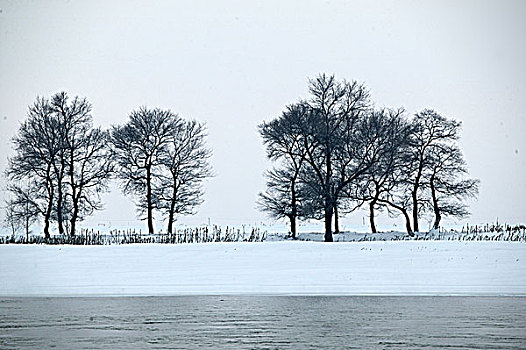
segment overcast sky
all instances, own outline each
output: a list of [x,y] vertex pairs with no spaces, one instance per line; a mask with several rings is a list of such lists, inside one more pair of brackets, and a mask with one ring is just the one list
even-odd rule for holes
[[[463,121],[462,145],[472,176],[481,179],[480,198],[471,205],[472,217],[461,222],[490,222],[496,219],[516,223],[526,220],[526,44],[526,1],[207,1],[140,1],[2,1],[0,8],[0,171],[5,171],[12,137],[37,96],[48,97],[59,91],[86,97],[93,105],[94,123],[106,127],[125,122],[130,111],[142,105],[171,109],[182,116],[206,122],[208,127],[208,144],[213,150],[212,163],[216,176],[207,182],[205,201],[195,218],[181,218],[182,223],[216,222],[221,223],[255,223],[266,219],[256,208],[257,193],[264,189],[263,172],[269,167],[257,128],[258,124],[279,115],[285,105],[307,96],[307,80],[321,72],[333,73],[339,78],[364,82],[370,90],[373,101],[379,107],[403,107],[412,114],[428,106],[444,115]],[[106,208],[86,223],[136,224],[134,205],[116,189],[104,197]],[[348,218],[347,222],[362,221],[364,213]]]

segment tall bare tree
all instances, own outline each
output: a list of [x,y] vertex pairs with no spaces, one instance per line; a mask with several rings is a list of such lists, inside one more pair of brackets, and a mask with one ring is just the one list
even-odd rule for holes
[[123,190],[125,194],[138,196],[137,206],[140,214],[146,213],[148,232],[154,234],[153,215],[154,209],[158,209],[160,205],[158,197],[153,195],[156,187],[154,182],[159,180],[158,175],[163,173],[163,163],[169,147],[173,139],[174,130],[179,121],[178,117],[169,110],[162,110],[158,108],[150,109],[143,107],[131,112],[128,122],[122,126],[114,126],[112,132],[112,143],[114,148],[116,163],[118,167],[116,174],[123,182]]
[[207,148],[205,143],[206,131],[205,125],[194,120],[187,121],[176,118],[173,124],[171,139],[166,148],[161,160],[164,170],[159,176],[161,185],[154,189],[154,196],[158,198],[159,207],[167,216],[167,232],[172,233],[174,223],[178,215],[184,215],[193,214],[196,207],[202,203],[203,190],[202,183],[205,178],[212,176],[212,172],[208,161],[212,152]]
[[113,164],[111,150],[108,146],[108,133],[98,128],[93,129],[91,112],[92,107],[86,98],[75,97],[70,99],[65,91],[54,95],[50,101],[50,105],[59,123],[58,131],[60,136],[59,144],[60,148],[54,167],[57,181],[57,217],[59,233],[64,234],[63,221],[66,210],[70,223],[70,234],[75,235],[77,221],[87,215],[91,215],[92,211],[100,208],[100,192],[107,188],[107,182],[111,175]]
[[316,179],[316,183],[311,184],[311,188],[317,184],[319,188],[313,192],[321,195],[325,228],[324,238],[326,242],[332,242],[332,221],[335,207],[344,189],[354,182],[372,165],[370,156],[374,156],[367,147],[362,139],[358,135],[363,121],[370,109],[369,95],[364,85],[355,82],[337,81],[334,76],[328,76],[323,74],[310,81],[309,88],[311,96],[309,103],[315,113],[311,113],[308,122],[304,125],[305,145],[307,152],[307,161]]

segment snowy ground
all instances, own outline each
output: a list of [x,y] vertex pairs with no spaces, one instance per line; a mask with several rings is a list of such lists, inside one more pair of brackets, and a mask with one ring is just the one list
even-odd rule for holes
[[215,243],[170,245],[158,244],[95,246],[0,245],[0,296],[159,295],[215,294],[388,295],[526,295],[526,243],[517,242],[410,241],[332,243],[283,241],[258,243]]

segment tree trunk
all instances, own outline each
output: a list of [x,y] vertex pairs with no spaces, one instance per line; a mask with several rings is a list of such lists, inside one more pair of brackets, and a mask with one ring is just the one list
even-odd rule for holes
[[294,239],[296,239],[297,229],[296,225],[297,211],[296,191],[295,188],[295,179],[293,179],[291,185],[291,203],[292,211],[290,217],[289,216],[290,221],[292,237]]
[[441,216],[439,212],[438,212],[436,213],[435,214],[435,221],[433,227],[433,229],[438,230],[440,226]]
[[339,226],[338,207],[338,206],[339,205],[335,204],[334,209],[334,222],[335,228],[334,232],[335,234],[339,234],[340,233]]
[[438,205],[438,201],[436,196],[436,192],[434,184],[434,174],[431,178],[430,183],[431,192],[432,196],[434,213],[435,215],[435,219],[433,227],[433,229],[438,230],[440,225],[441,217],[440,210]]
[[53,202],[53,198],[52,196],[49,200],[48,205],[44,218],[44,235],[46,239],[49,239],[50,237],[49,229],[50,225],[50,220]]
[[325,242],[333,242],[332,229],[332,225],[333,207],[334,206],[329,203],[328,203],[325,208],[325,213],[324,217],[325,221],[325,231],[324,238]]
[[173,226],[174,218],[175,202],[175,198],[172,198],[170,205],[168,221],[167,230],[168,233],[172,234],[173,232]]
[[173,178],[173,187],[172,196],[170,202],[169,214],[168,221],[167,232],[171,234],[173,233],[173,224],[175,216],[175,208],[177,200],[177,180],[176,176],[172,173]]
[[70,234],[72,237],[75,236],[76,230],[76,222],[78,218],[79,206],[79,199],[81,194],[82,188],[82,184],[79,186],[80,188],[78,192],[75,184],[74,171],[74,159],[73,148],[71,148],[70,157],[70,164],[69,169],[70,181],[71,193],[73,205],[73,210],[72,215],[70,221],[71,226],[71,230]]
[[59,234],[62,235],[64,234],[63,217],[62,209],[63,195],[62,182],[59,178],[57,186],[58,191],[57,202],[57,218]]
[[417,192],[417,188],[415,188],[412,192],[413,209],[412,210],[413,221],[413,225],[415,232],[419,232],[418,217],[418,203]]
[[375,219],[374,208],[376,203],[376,199],[372,199],[374,200],[369,203],[370,219],[371,233],[377,233],[377,230],[375,224]]
[[71,231],[70,234],[72,237],[75,236],[76,230],[76,222],[78,218],[79,206],[78,202],[78,198],[74,198],[73,201],[73,209],[72,216],[70,220],[71,227]]
[[401,207],[401,211],[404,216],[405,220],[406,228],[408,234],[412,237],[414,236],[414,233],[411,227],[411,224],[409,216],[406,209],[402,208]]
[[48,204],[44,217],[44,237],[47,239],[51,238],[50,237],[49,228],[50,224],[50,220],[53,204],[54,189],[50,175],[51,170],[51,166],[49,165],[47,169],[46,178],[46,185],[49,198],[48,199]]
[[335,203],[331,194],[331,183],[332,171],[331,152],[329,151],[329,147],[326,147],[325,152],[326,171],[325,178],[325,210],[324,214],[325,224],[325,231],[324,238],[325,242],[333,242],[332,227],[332,220]]
[[27,214],[27,210],[26,212],[25,226],[26,236],[26,241],[29,242],[29,216]]
[[72,214],[72,218],[70,219],[71,229],[70,236],[73,237],[75,236],[77,215],[75,212]]
[[[26,241],[29,242],[29,222],[30,218],[29,213],[29,205],[27,199],[25,201],[25,225]],[[14,235],[14,232],[13,233]]]
[[419,232],[418,215],[418,197],[417,197],[420,184],[420,179],[422,175],[423,169],[423,154],[420,154],[419,161],[419,165],[418,170],[413,187],[413,189],[411,193],[412,197],[413,207],[412,213],[413,219],[413,227],[415,232]]
[[411,227],[411,223],[410,218],[407,211],[404,207],[400,205],[396,205],[396,204],[386,200],[379,200],[380,203],[384,203],[400,211],[403,215],[405,219],[405,223],[407,232],[412,238],[414,235],[413,231]]
[[292,237],[295,241],[297,233],[296,221],[296,217],[295,215],[291,215],[289,216],[290,222],[290,227],[292,235]]
[[153,209],[152,198],[151,177],[151,170],[150,165],[146,167],[147,174],[146,178],[147,192],[147,220],[148,230],[149,234],[154,234],[153,219]]
[[55,167],[55,171],[57,178],[57,189],[58,193],[57,200],[57,218],[59,234],[64,236],[63,214],[63,210],[64,190],[62,184],[63,182],[65,165],[64,160],[64,156],[60,155],[61,158],[60,163],[60,170]]
[[174,216],[172,211],[170,209],[168,220],[167,229],[167,233],[172,234],[173,232],[173,218]]

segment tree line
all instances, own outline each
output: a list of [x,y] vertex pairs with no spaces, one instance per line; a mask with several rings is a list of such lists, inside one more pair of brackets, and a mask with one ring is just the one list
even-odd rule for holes
[[374,108],[366,85],[353,81],[337,80],[334,76],[322,74],[309,81],[309,97],[285,107],[281,115],[258,126],[266,148],[268,158],[274,162],[274,167],[266,173],[267,181],[267,190],[259,195],[259,207],[275,218],[288,218],[293,239],[297,232],[297,220],[320,219],[324,221],[324,239],[329,242],[333,240],[333,221],[335,226],[334,232],[339,232],[339,217],[364,206],[368,206],[371,230],[376,233],[375,212],[386,209],[390,215],[403,215],[406,229],[409,234],[420,231],[418,219],[430,211],[434,216],[433,228],[438,229],[443,216],[462,217],[468,215],[465,199],[477,197],[479,181],[467,177],[468,169],[458,142],[461,122],[444,117],[432,109],[425,109],[409,117],[403,108]]
[[[275,166],[266,172],[267,190],[259,195],[258,206],[275,218],[289,218],[291,235],[296,238],[298,220],[315,219],[324,221],[324,241],[333,241],[332,234],[339,232],[339,218],[362,207],[368,207],[371,231],[376,233],[375,212],[385,210],[392,216],[403,216],[408,234],[420,231],[419,218],[428,213],[434,214],[433,228],[438,229],[443,216],[463,217],[468,214],[465,199],[477,197],[479,180],[468,178],[468,169],[458,142],[461,123],[444,117],[432,109],[425,109],[409,117],[403,108],[375,108],[365,85],[355,81],[337,80],[334,76],[322,74],[309,81],[309,97],[287,106],[278,117],[258,125],[269,158]],[[78,223],[102,207],[101,194],[108,190],[109,180],[119,180],[123,193],[133,198],[140,218],[147,221],[148,233],[154,234],[154,214],[160,215],[167,224],[167,232],[172,234],[177,216],[192,214],[203,201],[202,181],[213,175],[208,161],[212,151],[206,147],[206,126],[196,120],[186,120],[169,110],[141,107],[131,112],[126,122],[104,130],[93,125],[92,107],[86,98],[77,97],[71,98],[63,91],[48,99],[39,97],[28,109],[28,115],[13,138],[14,155],[9,158],[6,173],[9,196],[6,202],[6,219],[13,229],[23,226],[28,236],[31,224],[43,219],[43,237],[50,238],[50,224],[56,224],[59,234],[75,236]]]
[[193,120],[186,120],[169,110],[142,107],[131,112],[125,124],[114,126],[107,130],[93,126],[92,107],[86,98],[77,97],[71,98],[63,91],[48,98],[38,98],[28,109],[28,115],[13,138],[14,155],[9,158],[6,173],[9,196],[6,202],[6,220],[14,230],[23,225],[28,236],[31,224],[43,219],[44,238],[50,238],[50,223],[56,223],[59,234],[75,236],[78,222],[102,207],[100,195],[106,191],[110,180],[118,179],[125,194],[134,198],[137,210],[142,219],[146,219],[149,233],[154,234],[154,212],[159,212],[167,222],[167,232],[172,233],[174,222],[178,215],[192,214],[197,206],[201,204],[203,194],[202,181],[213,174],[208,161],[212,152],[205,146],[206,128],[204,124]]

